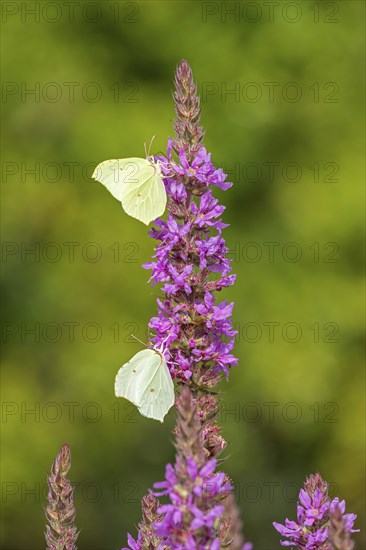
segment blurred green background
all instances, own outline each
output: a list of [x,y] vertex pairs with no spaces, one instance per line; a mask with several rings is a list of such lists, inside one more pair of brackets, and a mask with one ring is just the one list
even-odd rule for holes
[[[156,134],[153,154],[164,150],[175,114],[171,94],[176,63],[183,57],[191,64],[202,100],[202,122],[206,130],[205,143],[217,165],[227,169],[235,185],[228,192],[214,192],[227,207],[223,220],[231,224],[225,234],[238,278],[235,286],[219,297],[235,301],[234,320],[239,330],[236,352],[240,362],[222,386],[225,407],[220,418],[229,446],[225,468],[233,479],[247,537],[258,550],[280,549],[279,539],[270,522],[296,517],[296,494],[306,476],[319,470],[331,484],[331,492],[347,501],[348,510],[359,514],[358,527],[364,522],[364,379],[362,359],[363,263],[362,252],[363,62],[364,3],[356,2],[86,2],[43,2],[2,2],[3,129],[6,134],[2,158],[3,209],[2,422],[2,549],[39,550],[43,544],[46,475],[61,445],[68,441],[72,450],[71,478],[76,484],[77,525],[81,530],[78,546],[81,550],[117,549],[126,544],[126,531],[133,533],[140,516],[140,498],[155,481],[163,479],[165,464],[174,458],[172,440],[173,412],[164,425],[138,416],[130,405],[113,397],[113,381],[118,367],[141,348],[129,336],[134,331],[142,340],[160,290],[147,285],[149,273],[140,267],[152,256],[154,243],[141,223],[127,217],[108,192],[90,178],[94,165],[105,159],[144,155],[143,144]],[[357,535],[358,549],[366,547],[364,534]]]

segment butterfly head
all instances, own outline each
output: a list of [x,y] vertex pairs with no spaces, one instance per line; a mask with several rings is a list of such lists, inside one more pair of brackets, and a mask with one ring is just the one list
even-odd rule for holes
[[161,175],[161,167],[159,161],[156,161],[153,155],[149,155],[145,158],[149,161],[155,172],[155,174]]

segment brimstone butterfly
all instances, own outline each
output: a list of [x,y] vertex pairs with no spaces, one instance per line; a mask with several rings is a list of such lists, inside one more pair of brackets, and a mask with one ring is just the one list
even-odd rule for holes
[[123,397],[135,404],[142,415],[162,422],[165,416],[174,403],[174,386],[166,361],[162,352],[155,349],[147,349],[137,353],[125,364],[120,368],[116,376],[115,383],[115,395],[118,397]]
[[105,161],[99,164],[95,169],[93,173],[92,178],[100,182],[110,191],[113,196],[121,202],[123,208],[127,214],[141,221],[147,225],[154,220],[163,214],[166,208],[167,198],[165,187],[162,179],[160,166],[158,162],[155,162],[154,157],[147,155],[145,159],[140,158],[114,159]]

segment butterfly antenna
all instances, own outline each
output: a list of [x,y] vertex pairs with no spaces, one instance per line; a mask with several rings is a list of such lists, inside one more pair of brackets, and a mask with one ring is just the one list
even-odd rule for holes
[[156,135],[154,135],[151,139],[148,150],[147,155],[148,156],[150,156],[150,152],[153,141],[156,137]]
[[139,342],[146,347],[148,347],[146,343],[145,343],[133,334],[131,334],[131,337],[135,339],[135,340]]

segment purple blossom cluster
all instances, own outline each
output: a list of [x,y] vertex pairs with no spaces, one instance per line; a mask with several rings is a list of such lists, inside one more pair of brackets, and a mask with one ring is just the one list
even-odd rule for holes
[[[200,406],[188,388],[184,388],[177,400],[177,425],[175,432],[177,454],[174,465],[168,464],[165,471],[165,480],[154,484],[154,497],[161,497],[169,502],[155,506],[154,522],[150,520],[146,529],[146,522],[140,525],[137,541],[129,534],[128,539],[129,549],[138,550],[149,548],[176,550],[219,550],[224,547],[240,550],[251,550],[251,543],[245,543],[239,532],[240,522],[234,516],[236,512],[232,498],[232,486],[226,474],[217,470],[218,462],[216,458],[206,458],[203,424],[199,414]],[[238,545],[232,546],[234,540],[238,540]],[[149,538],[145,537],[145,531],[149,531]],[[149,545],[155,536],[154,546]]]
[[355,514],[345,513],[345,500],[340,501],[336,497],[330,505],[328,533],[328,538],[330,542],[329,546],[329,550],[353,550],[355,545],[351,535],[355,532],[360,532],[358,530],[353,529],[354,522],[357,516]]
[[[273,524],[276,530],[284,537],[289,540],[281,540],[281,546],[287,546],[294,547],[300,550],[338,550],[338,547],[333,545],[332,538],[332,534],[329,528],[333,516],[338,513],[338,522],[341,522],[345,536],[358,531],[353,529],[354,522],[357,516],[354,514],[345,514],[345,500],[341,501],[337,498],[330,500],[328,493],[328,485],[324,482],[319,474],[317,474],[308,478],[303,489],[300,490],[297,508],[297,522],[287,519],[285,521],[285,525],[274,522]],[[339,546],[339,550],[343,550],[343,546]]]
[[238,363],[232,352],[236,332],[232,327],[231,317],[234,303],[215,303],[214,292],[233,284],[236,276],[231,274],[230,261],[227,256],[228,251],[221,232],[227,225],[222,222],[221,216],[225,208],[212,196],[211,185],[226,189],[231,186],[222,170],[214,168],[210,156],[202,145],[189,162],[185,149],[181,149],[177,161],[173,159],[172,141],[168,142],[167,158],[156,158],[160,163],[169,200],[167,221],[157,220],[149,235],[160,242],[156,245],[155,261],[143,266],[152,270],[152,284],[162,283],[163,298],[158,300],[158,315],[152,318],[148,326],[155,331],[154,345],[169,348],[169,353],[166,357],[172,376],[186,382],[190,379],[194,387],[211,386],[217,384],[217,375],[223,371],[227,377],[229,367]]
[[232,488],[223,472],[215,473],[217,461],[213,458],[200,467],[192,456],[185,460],[180,456],[176,466],[167,465],[166,470],[165,481],[155,483],[155,496],[167,495],[171,503],[160,506],[159,511],[163,516],[161,522],[155,525],[156,533],[163,538],[165,544],[177,550],[192,550],[208,548],[215,550],[220,550],[220,540],[218,530],[218,524],[224,512],[224,504],[214,504],[219,498],[227,495]]

